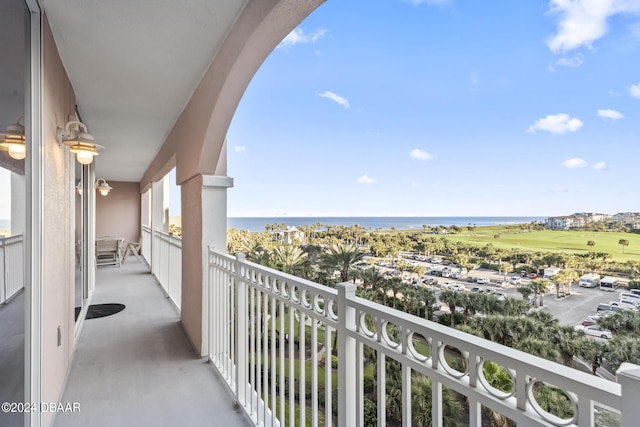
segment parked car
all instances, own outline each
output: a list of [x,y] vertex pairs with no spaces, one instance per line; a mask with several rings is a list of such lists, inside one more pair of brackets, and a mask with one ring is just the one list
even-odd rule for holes
[[494,295],[495,296],[501,301],[505,300],[507,297],[506,293],[499,291],[497,292],[495,292]]
[[610,330],[604,329],[597,325],[591,325],[587,326],[579,325],[574,328],[579,331],[583,331],[587,335],[599,337],[605,339],[612,339],[612,334]]
[[455,283],[457,284],[450,285],[449,288],[450,290],[455,291],[465,291],[466,289],[466,287],[464,285]]
[[608,301],[608,304],[614,307],[620,307],[624,308],[628,310],[634,310],[638,308],[638,306],[632,302],[618,301]]
[[520,284],[521,282],[521,278],[516,276],[514,276],[509,278],[509,282],[512,284]]
[[472,277],[470,276],[468,277],[467,278],[467,282],[471,282],[473,283],[477,282],[478,279],[476,277]]
[[539,276],[535,273],[529,273],[528,276],[531,279],[535,279]]
[[582,327],[583,326],[587,326],[596,325],[597,323],[595,319],[586,318],[586,319],[581,322]]
[[485,290],[482,288],[477,286],[470,288],[470,292],[477,293],[481,293]]
[[489,279],[483,278],[478,278],[477,281],[478,284],[489,284]]

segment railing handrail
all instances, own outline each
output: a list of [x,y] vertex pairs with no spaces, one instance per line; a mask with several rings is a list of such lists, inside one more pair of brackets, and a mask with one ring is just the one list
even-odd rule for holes
[[[353,307],[366,313],[374,311],[384,314],[385,320],[400,326],[408,327],[410,331],[425,336],[435,337],[449,345],[465,351],[474,350],[474,354],[503,366],[511,368],[526,368],[528,375],[553,383],[553,378],[560,379],[562,384],[553,384],[571,390],[580,389],[580,394],[616,409],[620,409],[621,388],[619,384],[538,356],[510,347],[425,319],[358,297],[353,297],[350,301]],[[354,332],[358,339],[371,339],[361,332]],[[402,347],[386,347],[398,354]]]
[[167,241],[168,242],[172,245],[179,248],[182,248],[182,238],[171,233],[166,232],[159,230],[155,230],[156,235],[163,240]]
[[9,246],[9,245],[18,243],[23,241],[24,234],[22,233],[19,233],[7,236],[4,235],[0,236],[0,240],[2,241],[1,245],[4,246]]
[[[351,396],[353,382],[362,381],[362,350],[355,350],[364,344],[378,352],[378,362],[384,366],[384,356],[397,360],[402,366],[432,379],[434,383],[447,386],[466,396],[474,405],[474,414],[482,404],[507,416],[515,421],[537,425],[567,425],[576,422],[590,424],[594,419],[594,405],[615,411],[629,411],[629,397],[623,398],[624,385],[431,321],[354,295],[356,285],[344,283],[335,289],[249,261],[241,254],[234,256],[209,249],[210,291],[224,302],[209,315],[213,321],[222,321],[217,330],[222,332],[223,338],[217,338],[213,352],[214,363],[231,385],[236,379],[249,381],[243,367],[249,362],[253,369],[260,364],[260,351],[264,351],[263,360],[267,360],[267,339],[276,339],[259,333],[266,326],[267,317],[260,321],[269,306],[274,314],[276,309],[267,302],[276,301],[305,316],[322,323],[337,332],[339,356],[338,376],[344,382],[339,387],[340,393]],[[532,396],[532,388],[539,381],[562,389],[573,403],[576,411],[572,420],[561,420],[543,411]],[[513,392],[498,396],[484,382],[482,368],[484,361],[491,361],[508,370],[513,380]],[[465,372],[460,372],[448,365],[443,352],[446,347],[458,349],[466,361]],[[339,399],[345,414],[339,409],[340,419],[351,423],[363,416],[352,413],[352,404],[362,405],[362,389],[347,405]],[[252,412],[259,408],[260,392],[249,399],[247,393],[254,385],[240,386],[244,396],[237,395],[239,402],[248,405]],[[430,349],[430,356],[419,355],[413,346],[414,334],[421,335]],[[392,341],[386,330],[390,323],[398,328],[397,342]],[[375,327],[371,331],[365,324],[365,315],[375,322]],[[235,323],[238,335],[226,329]],[[319,343],[311,337],[311,347],[316,348]],[[410,416],[411,409],[403,409],[403,416]],[[304,340],[299,336],[301,348],[304,352]],[[264,344],[258,352],[258,342],[263,339]],[[240,354],[234,355],[234,341]],[[253,313],[254,293],[257,313]],[[256,387],[260,388],[260,378],[256,377]],[[246,330],[248,317],[252,330]],[[402,388],[409,386],[405,377]],[[237,307],[228,304],[235,299]],[[277,326],[271,325],[273,336]],[[294,351],[290,339],[289,352]],[[251,323],[255,314],[257,325]],[[254,366],[254,351],[258,360]],[[632,416],[632,409],[625,416]],[[248,292],[252,287],[251,300]],[[251,338],[245,338],[247,332]]]

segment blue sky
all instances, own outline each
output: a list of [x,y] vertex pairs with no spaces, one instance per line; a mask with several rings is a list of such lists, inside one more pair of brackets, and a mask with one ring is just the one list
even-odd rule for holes
[[[610,213],[639,210],[640,188],[636,183],[640,144],[640,0],[547,0],[543,1],[405,0],[329,0],[293,31],[267,59],[247,89],[228,132],[228,170],[236,184],[228,193],[229,216],[450,216],[497,215],[548,216],[587,211]],[[0,169],[0,195],[9,193],[8,173]],[[10,216],[7,198],[0,197],[0,219]]]
[[379,216],[561,215],[581,211],[605,212],[638,211],[639,192],[634,176],[640,152],[640,0],[467,1],[329,0],[293,31],[267,59],[247,89],[228,132],[228,169],[236,184],[228,195],[229,216],[334,215]]

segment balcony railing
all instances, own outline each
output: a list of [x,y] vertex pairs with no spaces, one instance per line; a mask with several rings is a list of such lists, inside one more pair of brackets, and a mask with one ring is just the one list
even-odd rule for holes
[[24,257],[23,234],[18,234],[12,236],[4,237],[0,237],[0,304],[8,302],[13,297],[24,287]]
[[[640,399],[640,367],[626,363],[618,372],[620,384],[531,355],[355,296],[356,285],[344,283],[333,289],[249,262],[240,254],[236,257],[209,251],[209,357],[236,397],[237,401],[256,425],[274,426],[317,425],[365,426],[364,409],[365,348],[375,361],[377,426],[386,426],[387,373],[386,360],[393,359],[400,365],[402,402],[400,411],[403,427],[412,425],[412,383],[418,374],[431,380],[431,413],[433,426],[443,426],[443,386],[467,398],[469,425],[480,426],[484,415],[483,406],[514,421],[519,425],[534,426],[595,426],[598,414],[609,413],[624,427],[635,426],[640,416],[637,403]],[[562,390],[571,406],[571,414],[564,418],[546,412],[536,400],[536,391],[545,385]],[[486,361],[491,361],[507,370],[513,385],[510,391],[495,389],[485,377],[483,366]],[[329,357],[337,345],[337,385]],[[459,355],[457,366],[451,354]]]
[[181,309],[182,283],[182,240],[170,234],[157,230],[153,233],[153,238],[150,227],[142,226],[142,251],[143,255],[148,262],[151,258],[151,262],[152,272],[155,276],[166,293],[179,310]]

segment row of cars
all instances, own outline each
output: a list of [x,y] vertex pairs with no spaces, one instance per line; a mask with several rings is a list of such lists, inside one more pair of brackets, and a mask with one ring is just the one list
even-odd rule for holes
[[581,324],[576,326],[576,330],[582,331],[587,335],[599,337],[604,339],[608,339],[612,338],[612,334],[610,330],[600,327],[597,323],[598,319],[603,317],[610,316],[620,311],[640,310],[640,290],[634,289],[627,292],[620,293],[617,301],[612,300],[607,303],[602,303],[597,306],[596,314],[589,316],[582,321]]

